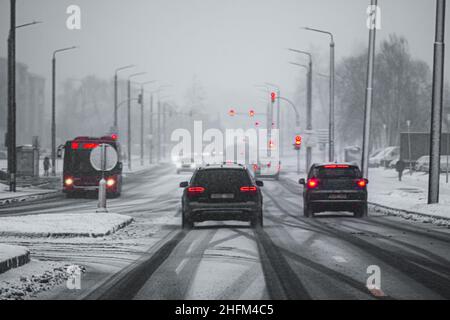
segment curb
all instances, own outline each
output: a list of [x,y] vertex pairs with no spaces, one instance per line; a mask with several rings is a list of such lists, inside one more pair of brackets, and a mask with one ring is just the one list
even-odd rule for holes
[[19,196],[4,199],[0,199],[0,208],[6,206],[13,204],[44,199],[46,199],[58,196],[61,194],[60,191],[53,191],[49,192],[45,192],[34,194]]
[[4,232],[0,232],[0,237],[20,237],[29,239],[32,238],[55,238],[53,239],[62,238],[96,238],[108,236],[113,234],[122,229],[126,227],[135,221],[134,218],[130,218],[119,224],[118,224],[105,232],[101,233],[65,232],[53,233],[37,233],[39,232],[31,233]]
[[31,261],[30,260],[30,253],[28,249],[24,254],[14,257],[9,258],[3,261],[0,261],[0,274],[1,274],[13,268],[16,268],[26,264]]
[[418,216],[422,222],[427,223],[431,223],[439,225],[446,225],[450,227],[450,217],[443,217],[434,215],[430,215],[417,212],[410,211],[408,210],[395,208],[368,201],[369,206],[375,211],[384,213],[388,215],[397,216],[409,220],[420,220],[418,219],[414,219],[414,216]]

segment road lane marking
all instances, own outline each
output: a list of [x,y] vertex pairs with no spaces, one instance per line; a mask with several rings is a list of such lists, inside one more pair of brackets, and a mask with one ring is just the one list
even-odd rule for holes
[[176,274],[179,275],[181,270],[183,269],[188,260],[188,258],[184,258],[180,263],[176,269],[175,270]]
[[340,263],[347,263],[347,260],[344,258],[340,256],[333,256],[332,258],[336,261]]

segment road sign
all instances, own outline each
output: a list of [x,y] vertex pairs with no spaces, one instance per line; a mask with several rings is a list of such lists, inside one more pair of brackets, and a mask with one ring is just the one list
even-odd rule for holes
[[[111,145],[107,144],[101,144],[92,150],[90,156],[90,160],[91,164],[95,170],[100,171],[108,171],[113,169],[117,164],[118,160],[118,156],[116,151]],[[102,151],[103,149],[105,162],[102,167]]]

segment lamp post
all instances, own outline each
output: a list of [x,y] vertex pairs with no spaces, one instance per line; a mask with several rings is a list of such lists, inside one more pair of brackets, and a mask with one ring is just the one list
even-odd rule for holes
[[144,86],[155,82],[155,80],[151,80],[153,81],[148,81],[141,83],[140,82],[141,90],[140,97],[139,101],[141,106],[140,133],[140,163],[142,167],[144,163]]
[[128,76],[127,87],[127,96],[128,101],[127,110],[127,149],[128,167],[131,172],[132,167],[131,150],[131,139],[132,141],[131,132],[131,79],[138,76],[146,74],[146,72],[138,72],[140,73],[135,73]]
[[334,93],[335,71],[335,44],[333,35],[331,32],[323,30],[306,27],[303,29],[310,31],[321,33],[329,35],[330,39],[330,70],[329,75],[330,73],[329,80],[329,119],[329,161],[333,162],[335,158],[335,151],[334,145],[335,141],[334,134],[335,121],[334,100]]
[[329,161],[333,162],[335,157],[334,142],[334,130],[335,125],[334,96],[335,69],[335,46],[334,37],[332,33],[328,31],[306,27],[302,29],[306,30],[326,34],[330,37],[330,68],[329,99]]
[[77,46],[69,47],[58,49],[53,52],[52,65],[52,110],[51,137],[51,141],[52,171],[52,176],[56,176],[56,55],[59,53],[71,50],[78,48]]
[[444,70],[444,62],[445,58],[444,54],[445,40],[445,0],[436,0],[436,13],[435,36],[434,47],[433,70],[433,79],[431,111],[430,153],[430,166],[429,175],[428,198],[428,204],[439,203],[439,190],[440,168],[441,141],[442,122],[443,98]]
[[128,65],[115,69],[114,78],[114,116],[113,129],[114,133],[118,133],[118,99],[118,73],[123,70],[135,67],[135,65]]
[[[375,49],[376,28],[375,24],[369,28],[369,34],[368,57],[367,63],[366,84],[365,97],[364,118],[363,135],[362,152],[361,167],[364,178],[368,178],[369,158],[370,127],[371,123],[371,112],[373,100],[373,89],[374,71]],[[371,0],[371,7],[376,19],[377,7],[377,0]]]
[[17,169],[16,148],[16,90],[15,65],[16,29],[40,23],[36,21],[18,26],[16,24],[16,0],[10,0],[10,28],[7,42],[8,48],[8,101],[7,124],[8,163],[7,165],[8,169],[9,191],[12,192],[16,192],[16,173]]
[[[309,52],[293,49],[287,49],[290,51],[300,54],[307,55],[309,60],[308,66],[308,70],[307,79],[308,77],[307,86],[307,128],[306,128],[311,134],[312,128],[312,75],[313,71],[312,58],[312,54]],[[307,145],[306,156],[306,171],[307,173],[311,165],[312,159],[312,147],[309,145]]]

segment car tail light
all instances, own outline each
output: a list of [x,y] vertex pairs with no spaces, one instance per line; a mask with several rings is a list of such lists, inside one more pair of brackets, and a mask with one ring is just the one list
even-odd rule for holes
[[242,186],[240,189],[241,192],[252,194],[256,194],[257,190],[257,187],[255,186]]
[[312,178],[307,181],[307,185],[308,189],[313,189],[317,187],[319,183],[319,180],[318,179]]
[[344,168],[349,168],[349,165],[344,165],[335,164],[331,165],[326,165],[323,167],[329,169]]
[[361,188],[363,188],[367,186],[368,180],[366,179],[360,179],[356,181],[358,186]]
[[204,193],[205,189],[206,188],[200,187],[189,187],[187,190],[188,195],[191,196],[198,195]]
[[253,170],[256,171],[258,170],[258,165],[256,164],[253,165]]

